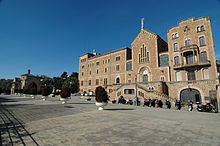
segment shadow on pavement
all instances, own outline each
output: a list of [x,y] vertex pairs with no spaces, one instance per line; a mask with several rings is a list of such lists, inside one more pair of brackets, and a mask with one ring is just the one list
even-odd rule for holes
[[2,97],[0,97],[0,102],[16,102],[16,100]]
[[69,104],[96,104],[94,103],[66,103]]
[[118,110],[134,110],[136,109],[128,108],[116,108],[112,109],[104,109],[107,110],[111,111]]

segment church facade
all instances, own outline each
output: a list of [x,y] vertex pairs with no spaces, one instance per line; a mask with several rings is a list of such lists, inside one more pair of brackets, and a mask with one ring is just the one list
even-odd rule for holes
[[168,99],[172,100],[179,99],[184,102],[191,100],[195,102],[205,102],[215,97],[216,85],[218,84],[218,80],[213,40],[210,19],[209,17],[203,17],[196,19],[193,17],[177,23],[179,24],[167,30],[168,43],[163,40],[160,36],[144,28],[144,21],[142,17],[141,30],[131,44],[131,48],[126,47],[122,48],[102,54],[97,54],[96,52],[83,54],[79,58],[79,72],[80,92],[83,93],[94,92],[97,86],[101,86],[105,87],[111,99],[116,99],[121,95],[132,100],[137,95],[140,100],[147,98],[158,98],[163,100]]

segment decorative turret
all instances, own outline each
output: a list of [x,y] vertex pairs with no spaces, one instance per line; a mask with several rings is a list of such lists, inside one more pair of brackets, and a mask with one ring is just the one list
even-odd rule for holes
[[144,18],[141,18],[141,30],[145,29],[144,28]]
[[93,51],[93,55],[97,55],[95,48]]
[[28,69],[28,75],[30,75],[30,69]]

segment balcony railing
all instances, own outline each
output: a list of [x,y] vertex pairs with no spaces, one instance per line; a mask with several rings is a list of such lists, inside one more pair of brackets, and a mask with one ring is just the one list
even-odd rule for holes
[[185,64],[181,63],[183,64],[178,64],[174,65],[174,69],[182,69],[195,67],[199,67],[210,66],[211,64],[212,63],[208,60],[205,61],[195,62],[191,64]]
[[193,45],[185,46],[181,47],[179,51],[182,52],[190,51],[197,50],[198,50],[198,46],[195,44],[191,44]]

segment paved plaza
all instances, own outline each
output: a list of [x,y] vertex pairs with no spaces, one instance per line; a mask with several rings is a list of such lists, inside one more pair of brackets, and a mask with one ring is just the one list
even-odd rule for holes
[[29,146],[36,145],[49,145],[53,146],[68,145],[92,145],[96,146],[103,145],[120,145],[124,146],[147,145],[213,145],[217,146],[220,145],[220,113],[202,113],[195,111],[190,112],[185,109],[178,111],[174,109],[163,109],[128,105],[112,104],[110,102],[104,111],[98,111],[93,101],[86,101],[78,96],[74,96],[63,106],[57,97],[51,97],[44,101],[38,95],[34,100],[30,97],[25,97],[0,95],[0,125],[1,131],[0,144],[5,145],[25,145]]

